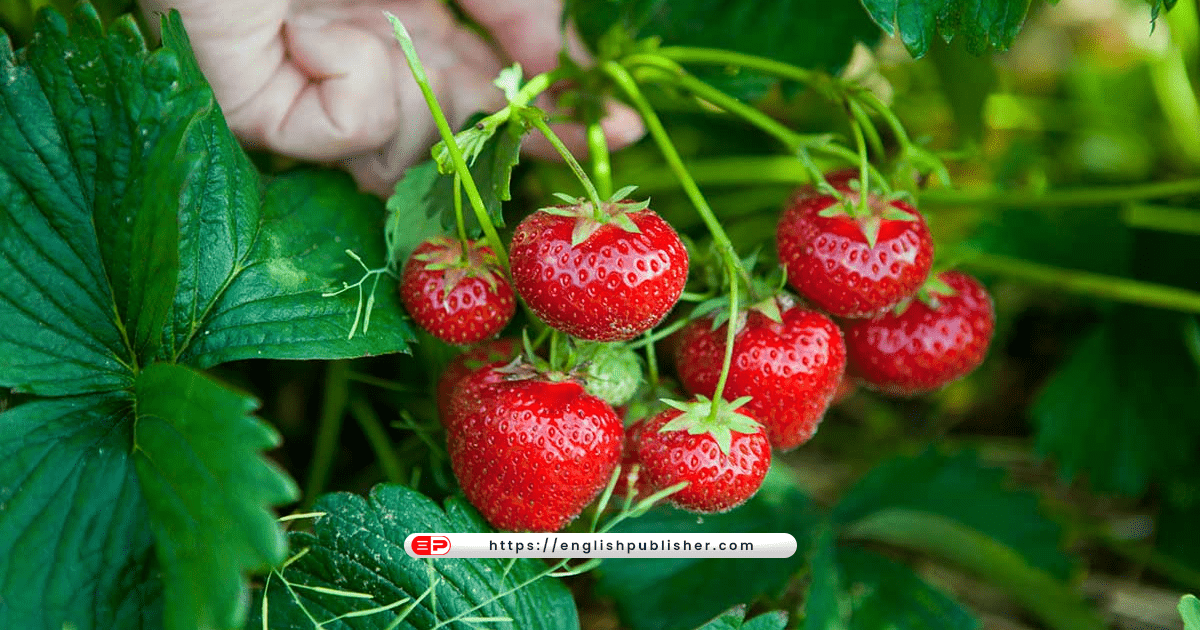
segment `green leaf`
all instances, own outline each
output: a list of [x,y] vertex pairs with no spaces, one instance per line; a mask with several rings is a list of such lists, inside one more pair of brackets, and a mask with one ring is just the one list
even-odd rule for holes
[[133,457],[144,495],[164,585],[166,629],[241,627],[245,620],[249,591],[243,574],[276,565],[285,559],[286,541],[270,507],[295,500],[299,493],[289,476],[263,459],[260,452],[277,446],[280,438],[268,425],[249,415],[256,405],[252,399],[232,391],[183,366],[156,364],[139,373],[135,388],[136,417],[133,432]]
[[[228,361],[252,358],[299,359],[332,359],[406,351],[414,336],[404,316],[393,281],[379,274],[364,283],[363,301],[374,290],[375,299],[370,328],[346,339],[354,324],[359,293],[349,290],[335,297],[322,297],[322,293],[362,278],[365,270],[345,252],[352,251],[369,265],[386,266],[386,255],[380,229],[385,214],[378,198],[358,192],[352,180],[342,172],[304,170],[272,180],[266,191],[258,226],[234,223],[231,228],[240,233],[236,241],[248,243],[246,251],[222,277],[225,287],[209,304],[199,300],[188,309],[196,316],[188,326],[193,331],[177,349],[180,361],[205,367]],[[205,273],[185,263],[184,272]]]
[[221,118],[202,79],[173,49],[149,53],[132,17],[118,20],[105,35],[92,7],[81,4],[71,24],[54,11],[44,11],[31,44],[14,56],[4,39],[0,47],[0,142],[7,148],[0,156],[0,194],[6,200],[0,212],[0,290],[0,384],[43,395],[62,395],[128,387],[133,363],[155,356],[175,291],[178,263],[176,212],[188,212],[196,201],[195,179],[206,157],[199,149],[208,120]]
[[1068,478],[1084,475],[1095,490],[1137,496],[1144,492],[1152,481],[1170,481],[1192,466],[1195,451],[1200,441],[1200,408],[1195,404],[1200,390],[1200,372],[1183,345],[1186,317],[1157,311],[1129,308],[1116,311],[1082,341],[1070,358],[1049,381],[1030,410],[1036,424],[1038,449],[1056,460],[1062,475]]
[[849,615],[848,606],[843,608],[840,581],[840,573],[836,555],[834,536],[831,529],[825,527],[816,540],[809,568],[810,580],[805,602],[804,630],[841,630],[847,627],[846,623]]
[[1185,630],[1200,630],[1200,599],[1193,595],[1189,594],[1183,596],[1178,605],[1178,610],[1184,622]]
[[1105,627],[1097,613],[1083,601],[1081,596],[1048,573],[1033,566],[1019,553],[980,531],[945,516],[904,508],[894,508],[877,512],[852,524],[843,531],[846,538],[888,544],[933,556],[978,576],[999,587],[1018,603],[1041,619],[1052,630],[1100,630]]
[[1160,12],[1172,10],[1176,4],[1178,0],[1149,0],[1151,7],[1151,20],[1152,28],[1160,14]]
[[0,628],[149,628],[161,626],[161,588],[150,532],[146,525],[147,510],[129,453],[132,442],[132,403],[127,395],[106,394],[33,401],[0,413],[0,603]]
[[879,511],[900,508],[932,514],[953,520],[992,538],[1011,549],[1034,567],[1060,578],[1066,578],[1074,572],[1075,560],[1063,551],[1062,527],[1043,516],[1035,493],[1009,489],[1003,469],[983,467],[971,452],[945,455],[932,449],[914,457],[901,456],[878,465],[844,495],[834,511],[834,520],[845,525],[866,518]]
[[982,54],[990,48],[1002,51],[1008,49],[1022,26],[1031,0],[862,0],[862,4],[876,23],[891,36],[897,32],[913,58],[920,58],[927,52],[936,35],[948,41],[957,36],[964,38],[968,50],[975,54]]
[[929,59],[936,70],[942,87],[942,91],[951,110],[959,138],[975,143],[981,142],[985,128],[984,113],[987,100],[996,86],[998,73],[991,59],[970,55],[962,44],[945,44],[940,38],[936,38],[930,50]]
[[875,630],[879,628],[891,628],[895,630],[973,630],[980,627],[980,622],[963,606],[921,579],[908,567],[878,554],[852,546],[838,548],[836,556],[841,578],[841,587],[850,609],[850,622],[847,627],[853,630]]
[[[499,128],[485,143],[474,160],[469,162],[470,171],[488,215],[495,226],[504,226],[502,203],[511,199],[510,184],[512,170],[519,161],[522,136],[525,130],[520,124],[508,123]],[[442,175],[437,180],[426,201],[428,211],[440,215],[443,227],[449,231],[456,227],[453,199],[453,175]],[[471,208],[464,191],[463,195],[464,213],[464,223],[470,234],[476,234],[482,229]]]
[[[343,621],[338,628],[419,630],[464,617],[494,617],[512,619],[498,626],[526,630],[577,629],[580,625],[570,592],[554,577],[537,577],[546,571],[546,565],[538,560],[448,558],[417,560],[404,551],[404,541],[412,532],[480,532],[491,531],[474,510],[457,499],[449,500],[444,511],[428,498],[403,486],[386,484],[375,487],[367,499],[348,493],[325,494],[313,509],[325,514],[314,522],[312,533],[294,533],[289,537],[294,551],[308,550],[280,573],[272,574],[266,596],[267,625],[274,630],[311,630],[316,621],[378,608],[408,599],[404,605]],[[311,590],[315,587],[365,594],[371,597],[349,597]],[[260,616],[247,627],[264,627]],[[260,602],[254,609],[257,616],[264,610]],[[464,624],[450,624],[452,628],[469,627]],[[420,602],[408,612],[412,600]]]
[[[420,243],[431,237],[445,234],[439,210],[430,207],[430,192],[438,179],[437,165],[432,161],[427,161],[407,169],[402,179],[397,182],[394,193],[387,201],[386,207],[388,212],[385,233],[389,267],[398,270],[402,269],[408,258]],[[463,203],[467,204],[464,195]]]
[[[652,37],[661,38],[662,44],[724,49],[763,56],[803,67],[836,72],[847,63],[856,42],[873,45],[881,34],[856,2],[829,3],[818,0],[760,0],[752,3],[733,0],[626,0],[599,2],[576,0],[567,3],[569,13],[573,15],[582,35],[594,48],[614,24],[638,39]],[[741,98],[753,100],[763,95],[775,81],[753,73],[696,67],[698,76],[718,87]]]
[[[608,559],[596,570],[599,592],[614,599],[623,622],[634,630],[683,630],[693,628],[734,605],[756,599],[764,594],[781,589],[805,563],[804,555],[798,552],[789,558],[769,559],[635,558]],[[808,548],[813,530],[824,517],[807,497],[792,488],[782,473],[772,469],[758,494],[742,506],[726,513],[702,517],[670,508],[657,508],[642,517],[624,522],[613,531],[630,532],[790,532],[797,538],[799,550]]]
[[712,620],[697,629],[698,630],[783,630],[787,627],[788,615],[783,611],[773,611],[761,614],[749,620],[745,620],[746,610],[746,605],[738,605],[722,613]]

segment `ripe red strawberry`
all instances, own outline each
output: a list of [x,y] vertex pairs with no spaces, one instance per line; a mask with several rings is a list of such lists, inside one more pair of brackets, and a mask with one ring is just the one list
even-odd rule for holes
[[969,275],[954,270],[939,274],[922,289],[920,296],[906,306],[873,319],[844,322],[850,371],[868,387],[891,395],[910,396],[935,390],[972,372],[984,360],[994,329],[994,308],[990,295],[980,283]]
[[596,341],[626,341],[658,324],[677,302],[688,276],[688,253],[672,227],[643,203],[617,202],[606,202],[598,214],[588,202],[539,210],[522,221],[515,230],[509,254],[514,286],[533,312],[548,325],[579,338]]
[[710,417],[712,402],[702,397],[692,403],[670,403],[674,408],[663,411],[647,421],[636,437],[636,458],[641,464],[641,475],[651,487],[661,490],[686,481],[688,486],[668,496],[667,501],[685,510],[701,513],[714,513],[727,511],[745,502],[760,488],[771,462],[770,444],[761,424],[737,409],[745,400],[730,402],[719,401],[716,418]]
[[844,171],[828,176],[829,183],[845,196],[845,204],[839,203],[834,196],[823,194],[811,187],[803,188],[795,194],[779,220],[776,236],[780,264],[786,269],[788,284],[814,305],[835,316],[853,318],[869,317],[885,311],[916,292],[930,273],[933,255],[932,237],[923,217],[910,205],[900,200],[886,201],[872,194],[867,196],[867,213],[862,215],[859,205],[860,193],[851,188],[852,175]]
[[462,407],[453,403],[472,396],[469,392],[487,381],[497,382],[501,379],[496,375],[486,377],[462,394],[456,393],[464,380],[473,374],[489,368],[503,367],[512,361],[522,350],[521,340],[514,338],[504,338],[484,342],[456,356],[447,366],[438,379],[436,391],[436,400],[440,418],[448,431],[461,414],[452,414],[452,407]]
[[[786,451],[799,446],[811,438],[830,403],[844,372],[846,357],[842,333],[828,317],[816,311],[798,306],[792,297],[782,294],[744,313],[744,322],[734,339],[733,358],[723,396],[727,400],[751,395],[744,411],[763,424],[774,448]],[[718,382],[724,355],[727,323],[713,331],[713,318],[709,316],[690,322],[682,331],[676,356],[677,373],[685,389],[691,393],[712,396]],[[778,322],[768,315],[773,304],[778,310]]]
[[475,343],[493,337],[503,329],[515,312],[514,294],[492,249],[481,241],[471,245],[465,255],[460,240],[442,236],[428,239],[419,245],[410,256],[403,270],[399,290],[405,308],[418,325],[446,343],[463,345]]
[[590,395],[575,380],[557,380],[547,374],[493,384],[483,393],[481,407],[464,417],[458,431],[447,434],[452,468],[467,498],[495,528],[510,531],[557,531],[576,517],[604,488],[622,455],[623,426],[609,405]]

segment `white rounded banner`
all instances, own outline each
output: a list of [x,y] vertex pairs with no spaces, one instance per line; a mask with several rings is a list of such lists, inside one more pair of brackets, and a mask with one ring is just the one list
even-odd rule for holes
[[410,556],[421,558],[451,557],[464,558],[504,558],[525,557],[548,558],[605,558],[626,557],[649,558],[784,558],[792,556],[798,547],[795,538],[787,533],[579,533],[412,533],[405,539],[405,550]]

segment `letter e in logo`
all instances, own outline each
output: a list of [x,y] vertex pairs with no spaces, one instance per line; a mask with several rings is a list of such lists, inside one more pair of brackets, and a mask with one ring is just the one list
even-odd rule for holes
[[413,538],[412,543],[412,552],[417,555],[444,555],[449,552],[451,544],[449,539],[445,536],[439,536],[421,535]]

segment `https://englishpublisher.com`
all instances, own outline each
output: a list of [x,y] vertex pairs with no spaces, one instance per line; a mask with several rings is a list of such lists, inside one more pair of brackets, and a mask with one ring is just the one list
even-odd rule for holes
[[502,558],[525,557],[554,558],[596,558],[617,557],[664,558],[789,558],[796,550],[796,541],[792,535],[785,533],[717,533],[695,534],[665,533],[568,533],[546,534],[524,533],[515,534],[495,533],[413,533],[405,540],[405,550],[414,557]]

